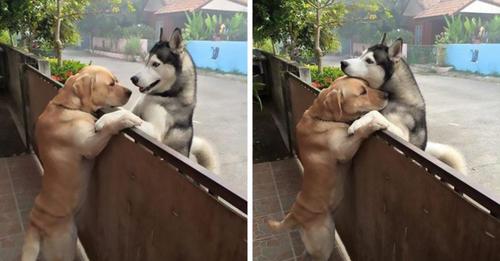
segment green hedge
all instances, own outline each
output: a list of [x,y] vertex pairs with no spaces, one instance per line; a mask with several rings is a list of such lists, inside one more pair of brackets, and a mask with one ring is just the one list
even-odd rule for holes
[[315,87],[320,89],[329,87],[332,82],[339,77],[343,76],[344,74],[340,68],[336,67],[323,67],[323,73],[320,74],[317,66],[315,65],[310,65],[306,66],[310,69],[311,75],[312,85]]
[[58,66],[56,58],[50,58],[48,59],[50,66],[52,79],[53,79],[60,82],[64,84],[67,79],[71,76],[77,73],[84,67],[87,65],[79,61],[73,60],[63,60],[63,64],[62,66]]

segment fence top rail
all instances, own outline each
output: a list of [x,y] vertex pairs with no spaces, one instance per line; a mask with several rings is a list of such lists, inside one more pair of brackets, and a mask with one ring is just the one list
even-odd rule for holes
[[[488,210],[490,214],[500,220],[500,197],[491,192],[490,190],[479,184],[467,176],[459,172],[408,142],[388,131],[384,130],[385,131],[380,131],[375,134],[381,138],[390,145],[404,153],[407,157],[416,162],[426,169],[430,174],[438,176],[441,182],[447,183],[453,186],[454,191],[461,195],[464,194]],[[298,77],[291,73],[287,73],[287,75],[295,80],[300,82],[302,87],[310,91],[315,94],[319,94],[320,90],[313,87],[303,81]]]
[[46,60],[45,58],[41,57],[38,56],[34,54],[21,49],[17,47],[15,47],[2,43],[0,43],[0,48],[7,49],[9,49],[31,59],[36,60]]
[[[176,151],[157,141],[137,128],[134,127],[121,131],[135,140],[135,142],[144,146],[150,150],[156,155],[163,158],[176,168],[178,168],[181,173],[189,177],[201,185],[207,188],[209,193],[214,196],[221,198],[247,215],[247,199],[245,194],[239,192],[219,176],[213,173],[187,158]],[[46,76],[30,65],[25,65],[24,69],[33,72],[46,81],[50,82],[56,88],[63,88],[62,84]],[[113,110],[97,111],[98,117],[106,113]]]

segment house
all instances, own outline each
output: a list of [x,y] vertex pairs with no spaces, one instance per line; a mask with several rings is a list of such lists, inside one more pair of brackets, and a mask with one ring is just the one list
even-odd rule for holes
[[161,27],[167,35],[170,35],[176,27],[183,28],[185,23],[187,22],[186,16],[186,12],[199,11],[203,11],[210,14],[215,14],[225,16],[229,16],[237,12],[247,13],[247,0],[149,0],[146,4],[144,10],[149,24],[153,27],[158,34]]
[[445,16],[448,16],[461,14],[465,16],[476,17],[481,17],[484,21],[492,17],[492,16],[500,14],[500,0],[410,0],[405,10],[404,15],[412,18],[409,26],[413,29],[415,42],[416,45],[430,45],[434,44],[435,36],[444,31],[445,21]]

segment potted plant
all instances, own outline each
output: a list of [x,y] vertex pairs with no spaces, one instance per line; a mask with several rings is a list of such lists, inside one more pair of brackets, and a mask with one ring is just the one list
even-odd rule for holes
[[436,36],[435,40],[436,48],[436,68],[435,68],[438,73],[441,73],[446,72],[452,69],[452,67],[446,66],[446,48],[447,48],[446,44],[449,43],[449,39],[448,34],[447,32],[443,32],[437,35]]

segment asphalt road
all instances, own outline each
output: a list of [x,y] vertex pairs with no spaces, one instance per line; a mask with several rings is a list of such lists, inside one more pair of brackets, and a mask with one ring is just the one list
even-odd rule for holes
[[[222,75],[198,73],[197,105],[194,116],[194,123],[195,135],[208,139],[217,147],[221,164],[221,176],[238,191],[246,194],[247,188],[247,96],[246,79],[242,77],[230,77]],[[133,91],[132,97],[124,107],[128,109],[132,108],[141,94],[129,79],[136,72],[142,68],[143,64],[105,57],[92,55],[83,51],[65,50],[63,54],[64,59],[72,59],[87,63],[91,62],[95,65],[99,65],[109,68],[118,78],[120,82]]]
[[434,75],[423,75],[417,74],[416,78],[426,102],[429,137],[431,141],[453,145],[463,153],[467,161],[470,177],[475,181],[481,184],[500,197],[500,93],[500,83]]

